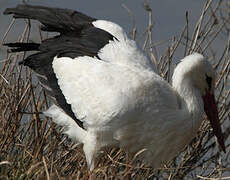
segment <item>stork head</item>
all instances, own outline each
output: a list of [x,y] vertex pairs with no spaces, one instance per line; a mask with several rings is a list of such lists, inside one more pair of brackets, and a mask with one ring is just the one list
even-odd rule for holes
[[213,131],[223,151],[225,152],[225,148],[223,134],[222,134],[218,115],[217,104],[215,100],[214,92],[215,86],[216,74],[212,66],[201,54],[195,53],[186,57],[185,57],[179,65],[179,69],[176,68],[177,71],[183,71],[183,75],[189,77],[190,81],[190,83],[200,91],[203,101],[204,106],[204,110],[208,118],[213,129]]

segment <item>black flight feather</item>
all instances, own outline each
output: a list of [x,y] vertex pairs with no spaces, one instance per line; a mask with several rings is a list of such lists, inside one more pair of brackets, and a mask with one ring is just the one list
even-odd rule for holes
[[[72,110],[71,105],[67,103],[65,98],[57,82],[57,78],[53,70],[52,63],[55,56],[60,57],[69,57],[74,58],[82,56],[98,57],[98,53],[109,41],[115,38],[109,33],[101,29],[94,27],[92,23],[95,19],[73,10],[57,8],[53,8],[40,6],[23,5],[19,5],[15,8],[7,8],[4,12],[4,14],[13,14],[14,18],[34,19],[40,21],[42,24],[41,30],[46,31],[59,32],[60,34],[51,38],[44,40],[40,43],[8,43],[4,45],[11,47],[11,52],[30,51],[39,51],[24,59],[24,60],[19,63],[29,67],[36,72],[39,80],[41,84],[49,95],[55,99],[55,103],[64,110],[66,114],[70,116],[80,127],[84,129],[83,122],[76,118],[76,117]],[[68,70],[66,70],[67,74]]]

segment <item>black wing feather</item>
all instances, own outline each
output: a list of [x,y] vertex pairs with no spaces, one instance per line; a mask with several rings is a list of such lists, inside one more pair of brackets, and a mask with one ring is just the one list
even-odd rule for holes
[[21,43],[6,43],[4,44],[5,46],[12,47],[12,49],[10,49],[10,52],[14,52],[27,51],[31,51],[35,50],[35,51],[39,50],[39,48],[40,44],[36,43],[25,43],[19,42]]
[[97,20],[74,10],[57,8],[53,8],[41,6],[21,5],[19,5],[15,8],[8,8],[5,10],[3,14],[13,14],[13,17],[16,18],[32,19],[37,20],[43,24],[42,28],[41,29],[45,31],[47,31],[58,32],[63,33],[71,31],[80,31],[85,24],[87,24],[91,22]]
[[11,52],[30,51],[39,51],[29,56],[19,63],[29,67],[37,73],[39,81],[49,95],[55,99],[55,103],[65,111],[80,127],[84,129],[83,122],[77,119],[72,110],[71,105],[67,103],[65,98],[58,84],[56,76],[53,70],[52,63],[55,56],[62,57],[68,57],[75,58],[81,56],[85,56],[98,57],[99,50],[106,45],[109,41],[115,38],[109,33],[92,25],[92,21],[96,20],[96,19],[89,17],[79,12],[67,9],[53,8],[39,6],[23,5],[19,5],[15,8],[9,8],[4,11],[4,14],[13,14],[13,17],[18,18],[34,19],[40,21],[43,25],[41,30],[59,32],[60,34],[49,39],[42,41],[41,44],[35,43],[12,43],[4,44],[12,48]]

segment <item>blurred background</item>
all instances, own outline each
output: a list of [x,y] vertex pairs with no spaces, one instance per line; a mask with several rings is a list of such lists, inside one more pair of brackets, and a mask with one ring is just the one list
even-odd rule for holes
[[[96,18],[110,20],[115,22],[122,26],[127,32],[131,31],[135,24],[137,31],[137,41],[142,41],[143,34],[148,26],[148,13],[144,7],[145,1],[141,0],[115,0],[117,1],[109,0],[90,1],[80,0],[65,0],[67,1],[59,0],[28,0],[28,4],[51,6],[51,7],[70,8],[79,11]],[[197,0],[149,0],[148,3],[152,10],[153,22],[152,37],[153,43],[160,44],[157,48],[160,53],[164,52],[164,49],[168,46],[167,42],[174,37],[178,37],[186,22],[185,14],[188,12],[189,27],[192,33],[193,27],[199,18],[205,1]],[[23,1],[20,0],[0,0],[0,37],[2,37],[6,31],[11,21],[12,16],[4,16],[2,13],[6,7],[14,7]],[[25,24],[23,20],[18,20],[15,25],[17,28],[12,29],[13,33],[4,40],[7,42],[16,40],[25,27]],[[219,37],[219,41],[213,47],[218,51],[222,46],[223,41]],[[39,40],[37,34],[32,32],[30,39],[34,41]],[[182,58],[184,54],[178,54],[177,58]],[[214,5],[219,0],[213,0]],[[130,17],[130,10],[133,17]]]
[[[132,24],[129,15],[127,11],[123,6],[124,5],[132,11],[139,34],[144,31],[148,23],[148,15],[144,8],[144,0],[115,0],[117,1],[109,0],[88,1],[82,0],[65,0],[67,1],[59,0],[29,0],[28,3],[32,4],[50,6],[52,7],[69,8],[82,12],[90,16],[100,19],[104,19],[113,21],[121,25],[128,33],[132,28]],[[188,11],[190,21],[194,23],[198,18],[201,12],[204,2],[199,0],[177,0],[173,1],[169,0],[150,0],[148,2],[152,10],[153,15],[154,27],[153,32],[154,36],[154,40],[161,40],[169,38],[175,35],[182,29],[185,22],[185,12]],[[9,19],[12,17],[2,15],[3,10],[8,7],[13,7],[22,2],[20,0],[0,0],[0,13],[1,11],[0,20],[1,24],[0,31],[1,35],[4,33],[9,24]],[[16,38],[17,36],[13,37]]]

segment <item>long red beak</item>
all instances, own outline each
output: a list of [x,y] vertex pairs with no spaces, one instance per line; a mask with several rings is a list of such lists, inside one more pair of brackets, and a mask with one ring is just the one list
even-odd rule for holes
[[224,139],[223,132],[222,134],[221,127],[219,121],[218,112],[216,103],[214,95],[207,91],[205,96],[203,96],[204,105],[204,109],[208,118],[210,121],[211,126],[213,129],[214,134],[217,138],[217,140],[221,148],[224,152],[226,152],[225,148]]

